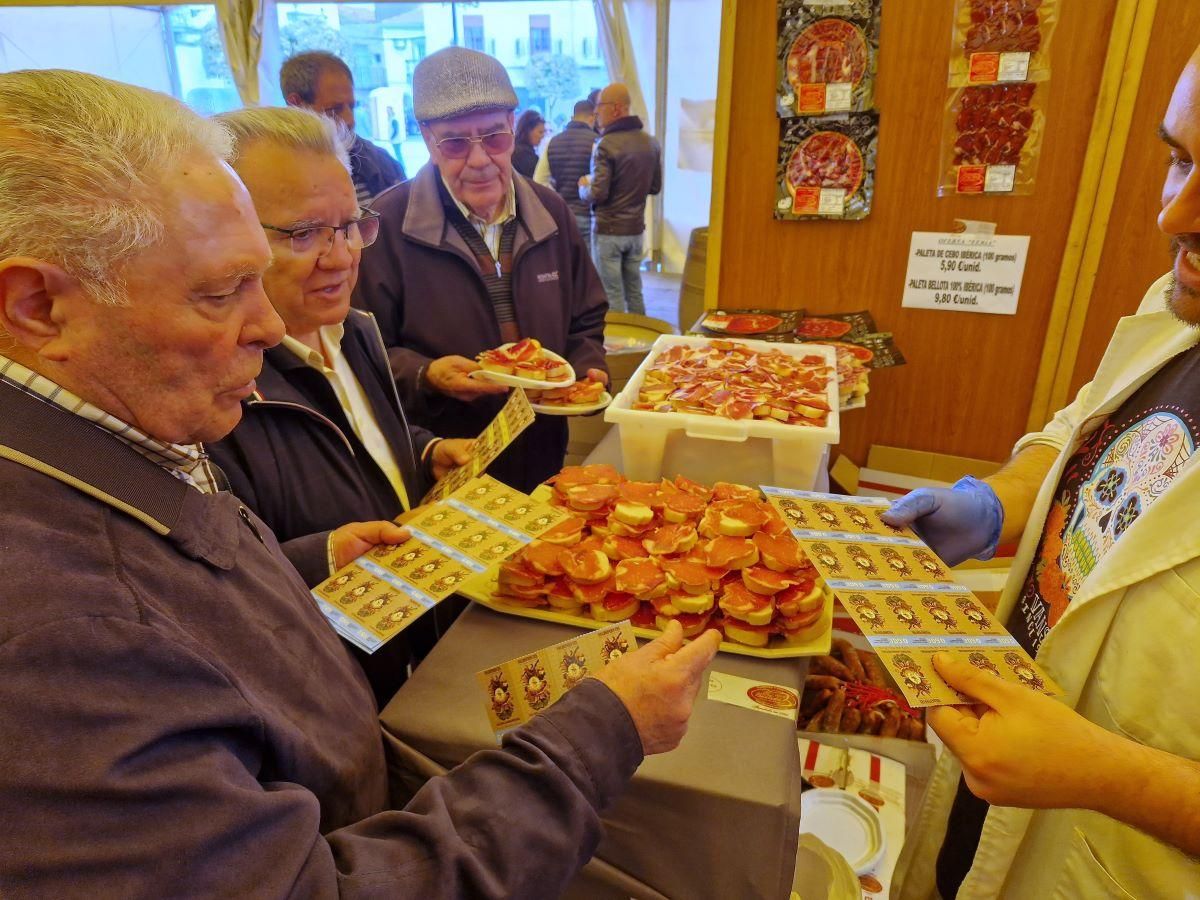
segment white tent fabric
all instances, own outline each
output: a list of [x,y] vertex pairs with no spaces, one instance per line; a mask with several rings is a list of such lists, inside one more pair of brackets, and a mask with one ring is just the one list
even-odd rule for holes
[[642,118],[649,127],[653,125],[648,120],[648,109],[642,89],[625,11],[624,0],[593,0],[597,23],[600,46],[612,81],[624,83],[630,91],[632,112]]

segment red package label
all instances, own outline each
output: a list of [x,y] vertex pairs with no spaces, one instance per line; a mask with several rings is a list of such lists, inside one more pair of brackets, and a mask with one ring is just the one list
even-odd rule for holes
[[970,55],[968,81],[973,84],[978,83],[991,83],[999,80],[1000,52],[978,52]]
[[817,113],[824,112],[826,108],[826,85],[822,83],[801,84],[797,97],[797,109],[803,113]]
[[972,193],[984,193],[987,167],[983,165],[967,165],[958,167],[957,175],[956,192],[961,194]]
[[820,202],[820,187],[810,187],[798,186],[795,190],[792,212],[798,215],[814,215],[818,213]]

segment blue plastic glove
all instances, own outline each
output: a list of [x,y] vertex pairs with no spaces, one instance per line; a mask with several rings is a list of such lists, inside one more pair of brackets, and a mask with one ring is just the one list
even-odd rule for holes
[[992,558],[998,546],[1004,515],[1003,508],[995,492],[985,483],[967,475],[949,488],[923,488],[915,490],[893,503],[884,515],[885,521],[894,526],[911,526],[948,565],[954,566],[970,558],[985,560]]

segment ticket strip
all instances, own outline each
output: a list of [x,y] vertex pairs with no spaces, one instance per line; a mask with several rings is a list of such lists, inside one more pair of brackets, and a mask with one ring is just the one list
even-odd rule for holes
[[629,621],[625,620],[536,651],[476,673],[477,681],[486,696],[489,722],[497,737],[531,719],[537,714],[555,703],[568,691],[594,672],[637,648],[636,638]]
[[420,502],[426,504],[446,498],[483,473],[486,469],[514,439],[534,422],[535,414],[523,388],[515,388],[502,408],[475,441],[472,459],[466,465],[453,469],[437,482]]
[[342,569],[311,591],[321,610],[340,635],[367,653],[372,653],[474,577],[484,575],[566,517],[563,511],[539,502],[485,475],[471,480],[445,499],[426,508],[405,525],[412,537],[401,545],[379,545]]
[[913,708],[962,703],[967,699],[944,682],[931,664],[936,652],[948,652],[979,669],[1054,697],[1062,692],[969,589],[955,582],[949,569],[911,529],[890,527],[881,517],[891,503],[883,498],[851,497],[762,486],[763,493],[784,518],[837,599],[856,623]]

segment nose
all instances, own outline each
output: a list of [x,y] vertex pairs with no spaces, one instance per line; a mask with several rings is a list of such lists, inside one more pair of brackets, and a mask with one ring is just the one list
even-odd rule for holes
[[240,335],[240,344],[262,351],[270,348],[280,343],[285,333],[285,325],[269,300],[260,279],[247,299],[248,307]]
[[471,148],[467,158],[467,166],[474,168],[484,168],[491,165],[491,158],[484,148],[482,141],[471,143]]
[[1172,171],[1168,175],[1163,194],[1163,207],[1158,218],[1158,224],[1161,231],[1168,235],[1194,234],[1200,231],[1200,177],[1197,173],[1197,168],[1194,164],[1186,174]]
[[318,258],[318,266],[323,269],[336,271],[350,267],[353,262],[353,252],[349,246],[348,238],[345,230],[339,230],[334,232],[332,245],[324,255]]

